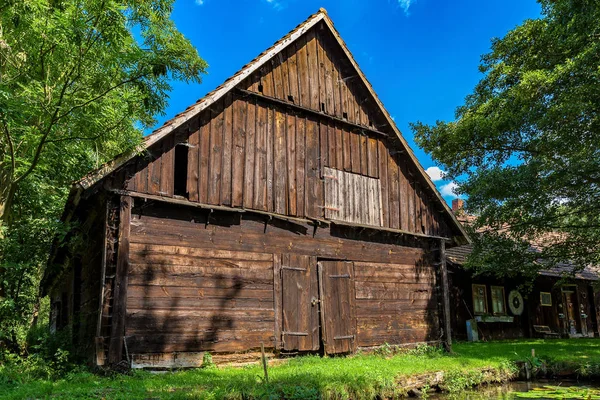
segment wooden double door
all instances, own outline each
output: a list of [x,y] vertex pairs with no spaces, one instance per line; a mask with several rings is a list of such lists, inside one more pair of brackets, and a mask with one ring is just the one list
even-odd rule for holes
[[281,271],[282,315],[282,349],[288,351],[317,351],[323,349],[325,354],[351,353],[356,350],[356,331],[354,277],[353,262],[319,260],[315,257],[289,254],[282,256]]

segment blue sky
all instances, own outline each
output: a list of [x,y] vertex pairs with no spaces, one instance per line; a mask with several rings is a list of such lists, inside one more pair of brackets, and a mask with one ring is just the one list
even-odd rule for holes
[[[419,121],[432,124],[437,120],[452,120],[456,109],[481,77],[477,69],[481,55],[489,51],[491,37],[500,37],[526,19],[539,17],[540,5],[534,0],[327,0],[179,0],[175,3],[173,18],[179,30],[189,38],[209,65],[208,74],[198,86],[174,82],[166,115],[158,117],[160,125],[213,89],[285,34],[321,7],[326,8],[337,29],[425,169],[436,166],[432,159],[415,145],[409,123]],[[451,193],[452,183],[439,179],[435,181],[445,199],[449,201],[456,196]],[[435,179],[437,171],[433,168],[428,170]]]

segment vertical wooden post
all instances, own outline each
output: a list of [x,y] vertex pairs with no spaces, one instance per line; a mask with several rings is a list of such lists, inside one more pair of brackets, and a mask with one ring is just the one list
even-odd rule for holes
[[268,383],[269,381],[267,365],[267,359],[265,353],[264,346],[264,342],[261,342],[261,357],[263,368],[265,380],[265,383]]
[[131,196],[121,196],[120,203],[117,263],[113,300],[112,323],[108,357],[109,364],[115,364],[120,362],[122,358],[123,344],[123,339],[125,332],[125,322],[127,307],[126,303],[127,297],[128,275],[129,247],[129,241],[131,214],[133,203]]
[[95,342],[96,346],[96,365],[101,366],[105,364],[105,353],[103,341],[101,337],[102,329],[102,313],[105,300],[106,280],[107,245],[107,241],[110,235],[109,229],[110,225],[109,216],[110,202],[107,198],[103,230],[103,238],[101,264],[101,286],[98,311],[97,325]]
[[281,275],[282,257],[278,254],[273,254],[274,296],[274,333],[275,341],[274,343],[275,349],[281,349],[282,347],[282,284]]
[[451,324],[450,299],[450,294],[447,269],[446,258],[445,243],[444,239],[440,239],[439,244],[439,251],[442,282],[443,303],[444,323],[444,329],[445,339],[444,343],[447,351],[452,352]]

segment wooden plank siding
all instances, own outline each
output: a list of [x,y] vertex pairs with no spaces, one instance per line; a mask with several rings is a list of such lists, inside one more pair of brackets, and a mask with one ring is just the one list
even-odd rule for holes
[[[354,262],[339,263],[341,270],[329,271],[327,276],[350,274],[351,287],[337,288],[326,282],[330,308],[342,294],[352,300],[351,307],[340,314],[341,321],[330,341],[330,352],[348,352],[357,347],[368,347],[385,343],[396,344],[436,340],[439,335],[439,323],[435,320],[437,307],[435,268],[428,262],[427,247],[411,247],[374,240],[369,236],[341,237],[332,229],[319,229],[314,234],[310,227],[282,221],[270,223],[265,218],[226,212],[191,209],[151,202],[133,210],[131,218],[126,329],[128,348],[132,354],[209,351],[218,352],[247,351],[259,348],[262,341],[269,348],[277,348],[281,342],[284,349],[306,351],[319,349],[318,312],[312,300],[320,297],[316,280],[318,260],[342,259]],[[352,340],[333,339],[356,334]],[[335,309],[329,318],[338,319]],[[376,319],[381,319],[384,323],[377,326]],[[349,307],[346,300],[339,307]]]
[[[361,221],[371,225],[428,235],[452,237],[440,213],[439,201],[397,141],[391,138],[393,131],[385,123],[380,110],[355,75],[349,61],[337,47],[328,30],[317,25],[239,84],[239,88],[247,91],[233,91],[185,124],[188,145],[187,192],[188,201],[211,205],[221,205],[265,211],[303,218],[326,219],[325,169],[329,168],[379,180],[380,199],[365,187],[366,198],[379,202],[379,217]],[[129,181],[124,185],[117,180],[113,186],[147,194],[173,197],[174,141],[169,136],[135,161]],[[345,201],[358,201],[362,198],[345,191]],[[350,215],[358,210],[349,210]]]

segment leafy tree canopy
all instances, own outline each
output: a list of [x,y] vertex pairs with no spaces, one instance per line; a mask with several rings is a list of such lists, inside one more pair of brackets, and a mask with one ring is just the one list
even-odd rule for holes
[[171,79],[197,82],[207,66],[190,42],[178,31],[170,17],[174,0],[8,0],[0,4],[0,321],[0,340],[18,341],[17,332],[30,315],[37,300],[37,283],[46,260],[49,245],[59,225],[58,221],[70,183],[118,154],[131,149],[141,141],[143,129],[156,123],[154,117],[165,110]]
[[[481,270],[504,275],[523,274],[533,276],[539,270],[557,262],[572,262],[580,268],[590,264],[600,265],[600,3],[596,0],[539,0],[542,7],[542,18],[526,21],[502,38],[492,40],[491,52],[483,56],[480,69],[484,76],[456,112],[454,122],[437,122],[433,127],[419,122],[412,125],[418,143],[444,167],[448,178],[458,180],[458,191],[469,196],[467,211],[478,216],[474,228],[489,227],[484,234],[474,235],[475,247],[468,264]],[[535,244],[539,252],[531,252],[530,243]]]

